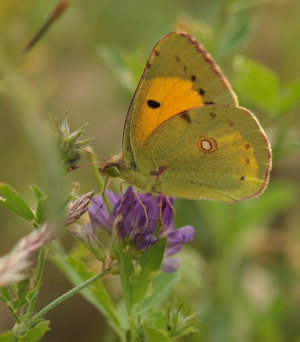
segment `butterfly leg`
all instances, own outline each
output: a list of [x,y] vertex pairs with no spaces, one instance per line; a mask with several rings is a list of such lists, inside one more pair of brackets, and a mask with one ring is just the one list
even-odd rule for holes
[[160,220],[162,224],[163,229],[167,229],[167,227],[165,225],[163,218],[163,202],[164,200],[168,203],[172,210],[175,218],[176,214],[176,210],[172,203],[171,202],[169,196],[167,196],[163,194],[161,194],[160,201],[160,205],[159,203],[160,209]]
[[146,227],[148,227],[149,223],[149,219],[145,205],[143,203],[138,195],[138,194],[134,189],[133,192],[138,201],[142,207],[143,208],[146,219]]

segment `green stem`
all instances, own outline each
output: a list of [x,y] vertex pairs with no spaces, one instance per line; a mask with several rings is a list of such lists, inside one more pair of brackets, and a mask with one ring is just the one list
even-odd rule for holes
[[[42,284],[42,278],[45,266],[46,257],[47,251],[47,246],[46,246],[42,248],[41,248],[39,252],[37,268],[37,277],[34,288],[34,290],[38,295],[41,286]],[[34,311],[36,303],[37,297],[37,295],[33,297],[30,302],[27,311],[27,313],[31,313]]]
[[[93,172],[98,186],[99,190],[102,191],[104,187],[104,180],[102,176],[99,172],[99,167],[97,164],[93,164],[95,165],[92,165]],[[89,153],[88,154],[88,158],[91,163],[95,163],[99,161],[98,160],[93,154]],[[94,151],[90,146],[88,147],[91,152],[95,152]]]
[[8,305],[8,308],[15,319],[16,322],[19,323],[20,323],[19,315],[18,315],[13,306]]
[[109,273],[110,269],[107,269],[103,271],[102,272],[95,275],[86,281],[67,292],[62,295],[46,306],[29,320],[26,324],[26,327],[29,328],[33,325],[46,314],[55,307],[71,297],[79,292],[83,289],[102,277],[108,273]]
[[131,312],[129,313],[128,314],[128,321],[130,329],[131,341],[135,340],[136,334],[136,330],[134,317],[133,317]]

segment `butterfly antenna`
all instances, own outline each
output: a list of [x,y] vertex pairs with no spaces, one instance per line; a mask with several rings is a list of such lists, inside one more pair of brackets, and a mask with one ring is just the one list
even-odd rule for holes
[[102,157],[96,153],[89,147],[87,148],[81,148],[81,150],[86,152],[98,158],[99,159],[103,160],[105,162],[106,160]]
[[93,165],[102,165],[106,163],[104,162],[92,162],[94,163],[89,163],[76,166],[72,166],[68,168],[68,171],[73,171],[79,168],[80,168]]

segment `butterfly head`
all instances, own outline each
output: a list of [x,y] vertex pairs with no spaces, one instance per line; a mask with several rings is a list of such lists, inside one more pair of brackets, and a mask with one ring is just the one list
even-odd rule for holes
[[98,170],[103,174],[107,175],[107,176],[115,178],[115,177],[119,177],[121,173],[121,162],[123,158],[122,154],[115,156],[108,160],[103,167]]

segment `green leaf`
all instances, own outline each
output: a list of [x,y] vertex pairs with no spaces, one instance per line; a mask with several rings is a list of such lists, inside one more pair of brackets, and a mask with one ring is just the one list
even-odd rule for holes
[[242,56],[237,56],[234,62],[234,66],[236,70],[235,89],[238,89],[238,95],[243,98],[241,102],[247,102],[267,110],[277,113],[280,95],[279,79],[276,73],[259,63]]
[[0,202],[2,203],[7,207],[12,210],[20,216],[26,219],[27,220],[33,220],[34,218],[34,214],[30,207],[28,205],[16,191],[9,185],[4,183],[0,183]]
[[294,81],[288,84],[282,95],[280,103],[280,111],[281,113],[285,113],[290,110],[293,106],[300,102],[300,81],[298,80],[299,81]]
[[108,47],[104,46],[98,50],[98,55],[102,58],[115,74],[116,78],[117,77],[121,84],[126,90],[131,92],[134,88],[135,83],[133,79],[132,75],[128,69],[126,67],[125,62],[122,57],[122,56],[112,49]]
[[38,204],[36,212],[36,220],[38,224],[40,224],[46,221],[47,212],[48,198],[44,197],[42,197],[41,199],[40,197]]
[[0,288],[0,300],[6,303],[10,301],[11,301],[12,297],[11,299],[11,294],[7,286],[3,286],[5,287]]
[[128,312],[131,312],[131,310],[133,302],[133,291],[134,281],[133,277],[134,271],[134,266],[131,257],[124,253],[121,248],[117,248],[115,252],[118,262],[120,277],[122,285],[124,296],[125,301]]
[[242,44],[244,44],[250,35],[251,28],[251,24],[247,17],[239,20],[239,22],[233,22],[229,27],[222,35],[219,46],[217,47],[217,51],[222,57],[227,56],[240,48]]
[[12,331],[7,331],[9,332],[6,332],[0,335],[0,342],[17,342],[17,340]]
[[131,54],[126,54],[118,52],[107,46],[103,46],[98,49],[99,55],[105,62],[115,74],[119,81],[122,86],[131,94],[139,80],[144,67],[144,56],[142,56],[139,50],[138,50]]
[[35,196],[38,201],[42,198],[45,198],[46,197],[39,187],[36,185],[31,185],[30,187],[32,190]]
[[17,298],[14,302],[14,307],[17,311],[18,310],[27,303],[27,294],[30,289],[30,280],[29,282],[28,278],[17,283]]
[[150,276],[153,272],[158,270],[162,264],[164,253],[166,243],[166,239],[160,239],[155,245],[151,247],[152,248],[141,256],[140,262],[141,270],[135,281],[135,289],[134,287],[135,292],[134,301],[139,302],[144,296],[148,288],[150,280]]
[[229,206],[225,206],[221,203],[209,201],[202,201],[197,204],[201,211],[201,217],[205,220],[205,224],[210,230],[215,232],[215,236],[218,240],[219,244],[219,248],[224,248],[231,249],[232,247],[231,243],[238,242],[242,234],[253,227],[257,226],[257,222],[265,222],[271,219],[279,211],[289,207],[295,200],[296,196],[296,192],[294,188],[284,181],[283,183],[271,181],[270,185],[260,197],[244,201],[234,203]]
[[[107,317],[108,321],[115,330],[121,330],[121,324],[116,312],[115,308],[110,296],[102,282],[99,280],[81,292],[81,295],[92,304],[101,312]],[[71,282],[75,286],[80,284],[94,275],[94,274],[87,269],[85,264],[78,259],[73,256],[63,258],[60,256],[52,256],[52,259],[67,277]]]
[[41,340],[41,339],[49,329],[49,326],[50,322],[48,321],[42,321],[38,323],[32,328],[23,335],[22,336],[18,338],[18,342],[37,342]]
[[165,332],[156,328],[152,327],[146,327],[144,328],[145,338],[145,342],[171,342],[171,340]]
[[135,313],[138,314],[146,313],[151,309],[162,303],[170,294],[172,290],[176,285],[180,278],[178,271],[174,273],[161,273],[154,277],[152,281],[151,288],[151,294],[136,305],[135,309]]

